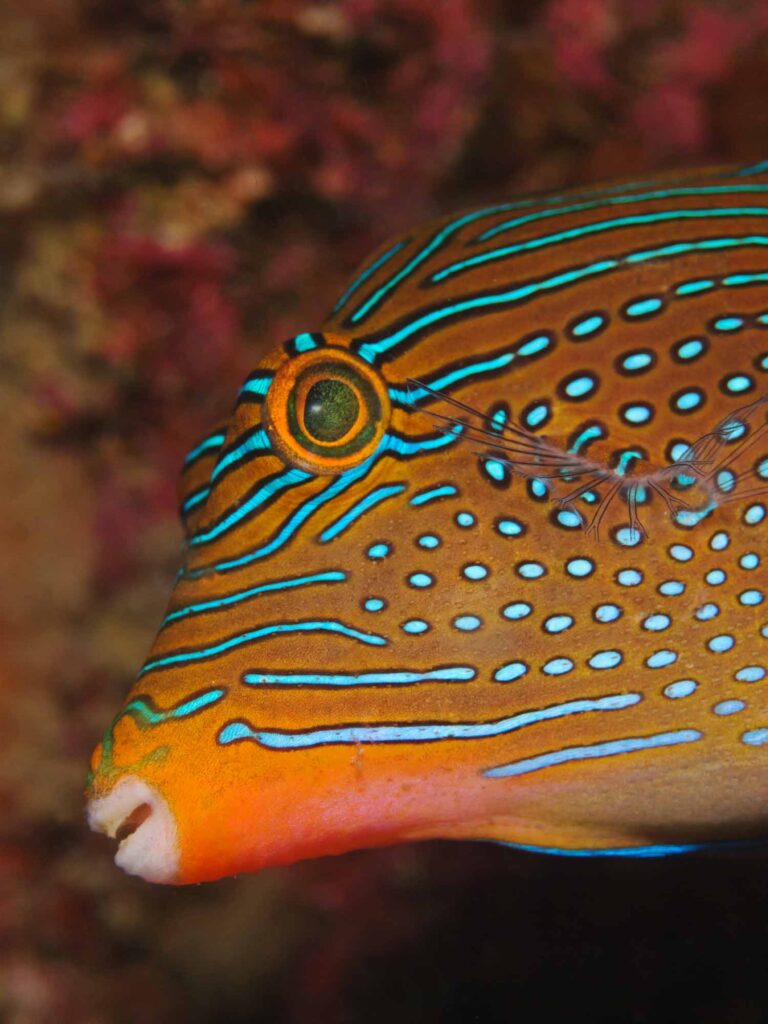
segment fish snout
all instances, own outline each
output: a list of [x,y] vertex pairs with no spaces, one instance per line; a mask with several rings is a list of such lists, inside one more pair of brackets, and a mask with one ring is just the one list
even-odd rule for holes
[[91,798],[87,808],[88,824],[93,831],[100,832],[117,841],[118,848],[115,854],[115,863],[129,874],[136,875],[150,882],[171,883],[177,880],[179,865],[179,849],[176,822],[168,804],[156,789],[134,775],[124,776],[106,795]]

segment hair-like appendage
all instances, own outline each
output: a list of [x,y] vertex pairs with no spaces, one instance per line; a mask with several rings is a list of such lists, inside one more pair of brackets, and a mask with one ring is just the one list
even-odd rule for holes
[[[552,501],[577,513],[588,533],[597,534],[612,503],[620,496],[627,505],[630,529],[646,534],[637,509],[653,493],[662,501],[669,515],[685,525],[692,526],[723,504],[747,499],[768,491],[768,455],[744,467],[745,458],[768,433],[768,394],[726,416],[716,427],[689,446],[674,463],[644,471],[636,471],[639,459],[613,467],[566,449],[546,435],[537,436],[518,424],[494,422],[488,414],[419,380],[409,379],[407,384],[430,396],[418,406],[447,431],[461,426],[461,439],[481,446],[471,452],[482,460],[504,464],[515,475],[544,484]],[[433,402],[441,402],[456,410],[455,414],[422,408]],[[573,505],[579,501],[592,509],[591,517],[585,517]]]

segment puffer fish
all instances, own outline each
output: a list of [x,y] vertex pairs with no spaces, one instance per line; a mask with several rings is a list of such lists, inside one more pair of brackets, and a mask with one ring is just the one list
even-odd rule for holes
[[358,272],[318,330],[302,331],[270,353],[242,385],[231,418],[192,449],[183,470],[184,559],[165,618],[131,693],[94,752],[87,796],[90,825],[118,840],[117,865],[152,882],[189,883],[354,849],[435,838],[483,840],[578,856],[666,854],[717,844],[762,841],[768,834],[768,618],[766,554],[768,467],[768,161],[748,167],[716,168],[499,202],[434,221],[384,245]]

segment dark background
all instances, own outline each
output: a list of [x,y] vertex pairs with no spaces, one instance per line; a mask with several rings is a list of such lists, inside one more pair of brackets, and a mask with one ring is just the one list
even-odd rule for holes
[[768,1022],[766,857],[683,858],[660,861],[578,861],[538,857],[477,844],[428,844],[345,856],[190,889],[162,889],[126,877],[113,866],[107,842],[87,833],[82,819],[82,788],[90,750],[124,697],[161,615],[177,563],[176,482],[182,452],[230,406],[236,387],[266,347],[319,323],[358,260],[414,220],[477,200],[696,163],[768,157],[768,2],[702,0],[348,0],[336,4],[287,0],[4,0],[0,21],[0,1018],[12,1024],[403,1022]]

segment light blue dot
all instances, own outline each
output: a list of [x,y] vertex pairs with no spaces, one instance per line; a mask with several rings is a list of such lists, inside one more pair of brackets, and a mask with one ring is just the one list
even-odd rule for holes
[[716,703],[712,709],[714,713],[720,716],[728,716],[742,711],[747,706],[742,700],[736,699],[730,699]]
[[710,548],[715,551],[721,551],[727,548],[730,543],[730,538],[727,532],[720,531],[712,535],[709,544]]
[[699,391],[686,391],[675,397],[674,404],[678,410],[688,412],[700,406],[703,402],[703,397]]
[[467,528],[473,526],[476,521],[475,517],[471,512],[461,511],[455,517],[457,525],[463,528]]
[[627,406],[623,411],[622,416],[627,423],[634,425],[640,425],[646,423],[651,419],[653,411],[651,406],[645,403],[638,403]]
[[566,657],[559,657],[550,660],[542,666],[542,670],[545,674],[552,675],[559,675],[566,674],[574,668],[574,662],[570,659]]
[[620,585],[630,587],[639,585],[643,580],[643,575],[641,571],[636,569],[623,569],[618,572],[616,576],[617,581]]
[[483,469],[487,475],[497,482],[503,481],[507,475],[507,466],[498,460],[494,459],[485,459],[483,462]]
[[669,555],[675,560],[681,562],[686,562],[693,558],[694,552],[689,546],[681,544],[674,544],[669,547]]
[[720,614],[720,609],[718,605],[713,603],[707,603],[698,608],[695,612],[695,617],[700,621],[708,621],[716,617]]
[[524,525],[515,519],[501,519],[496,524],[496,528],[499,533],[505,537],[518,536],[524,532]]
[[643,623],[643,627],[649,631],[662,631],[667,629],[671,623],[671,619],[667,614],[657,613],[647,617]]
[[503,609],[502,614],[508,619],[513,620],[517,620],[525,618],[531,614],[532,610],[532,606],[526,602],[515,602],[508,605]]
[[663,691],[664,695],[671,699],[679,699],[689,696],[696,691],[698,685],[694,680],[686,679],[682,679],[674,682],[666,686]]
[[386,543],[381,542],[373,545],[368,549],[368,556],[373,559],[382,559],[388,556],[391,551],[390,545]]
[[714,653],[724,653],[732,649],[735,643],[734,637],[727,634],[723,634],[712,637],[707,643],[707,647]]
[[730,470],[721,470],[716,477],[716,486],[723,492],[729,492],[733,490],[737,482],[735,474]]
[[548,485],[541,480],[537,479],[533,479],[529,481],[528,485],[533,495],[538,498],[543,498],[547,496],[549,490]]
[[441,543],[440,538],[432,534],[425,534],[418,538],[418,544],[423,548],[431,550],[439,547]]
[[383,609],[385,605],[384,599],[376,598],[367,598],[364,604],[365,609],[370,612],[377,612]]
[[737,374],[726,379],[725,384],[726,389],[730,392],[736,394],[742,393],[751,389],[754,385],[754,381],[748,376],[741,374]]
[[641,543],[642,539],[642,534],[640,530],[633,527],[620,527],[615,534],[615,538],[620,545],[626,547],[634,547]]
[[657,312],[663,307],[663,302],[661,298],[655,297],[649,297],[631,303],[626,306],[624,311],[627,316],[634,318],[648,316]]
[[645,663],[648,668],[655,669],[666,667],[672,664],[676,661],[678,656],[676,652],[668,649],[663,649],[655,652],[646,659]]
[[734,678],[740,682],[753,683],[762,681],[766,676],[766,670],[763,666],[752,665],[748,666],[744,666],[735,673]]
[[754,570],[760,563],[760,559],[758,555],[752,551],[743,555],[739,560],[740,567],[747,570]]
[[570,628],[574,624],[574,619],[568,615],[561,614],[552,616],[545,620],[544,625],[545,630],[550,633],[560,633]]
[[548,349],[552,343],[552,338],[546,335],[541,335],[528,340],[519,346],[517,350],[518,355],[524,357],[528,357]]
[[741,739],[746,745],[757,746],[768,743],[768,728],[761,728],[742,733]]
[[691,339],[678,343],[673,349],[678,358],[685,361],[694,360],[703,353],[705,347],[703,342],[698,339]]
[[466,578],[475,581],[482,580],[488,576],[489,572],[487,567],[478,563],[473,563],[464,567],[463,573]]
[[756,525],[763,521],[766,513],[765,506],[759,503],[756,503],[749,507],[744,514],[744,522],[750,525]]
[[729,332],[736,331],[742,328],[744,324],[742,317],[732,316],[717,318],[713,325],[715,330],[722,332]]
[[409,575],[409,583],[413,586],[421,589],[431,587],[435,581],[433,576],[423,572],[417,572]]
[[675,288],[676,295],[685,296],[704,292],[715,288],[715,281],[708,279],[700,279],[682,283]]
[[566,570],[568,574],[577,578],[584,578],[589,576],[595,571],[595,565],[592,560],[584,557],[579,557],[569,560],[566,564]]
[[621,608],[615,604],[607,603],[598,606],[594,609],[593,616],[595,620],[601,623],[607,623],[612,622],[620,618],[623,613]]
[[727,574],[721,569],[714,569],[707,572],[705,576],[705,580],[708,585],[715,586],[721,585],[727,578]]
[[569,397],[575,399],[584,397],[596,389],[596,382],[592,377],[583,375],[575,378],[569,381],[565,386],[565,394]]
[[583,519],[578,512],[568,509],[563,509],[558,512],[556,517],[558,522],[566,528],[571,529],[580,528],[583,524]]
[[536,562],[523,562],[517,566],[517,573],[522,577],[526,579],[537,579],[543,576],[546,571],[544,566]]
[[678,596],[685,591],[685,585],[683,582],[675,580],[669,580],[660,584],[658,588],[659,592],[665,596]]
[[583,319],[572,325],[571,332],[575,337],[582,338],[591,336],[601,329],[606,323],[606,318],[599,314],[593,314]]
[[686,442],[682,441],[673,445],[671,449],[670,455],[672,462],[678,462],[684,460],[688,455],[691,450],[691,445]]
[[425,632],[429,630],[430,626],[426,621],[418,619],[413,619],[407,621],[402,624],[402,629],[407,633],[415,635],[423,634]]
[[533,428],[537,427],[547,419],[549,410],[545,403],[539,403],[529,409],[525,416],[525,422],[528,427]]
[[602,670],[611,669],[621,664],[623,657],[620,651],[616,650],[604,650],[597,652],[591,656],[588,662],[590,667],[596,670]]
[[453,625],[458,629],[462,631],[476,631],[481,625],[481,620],[479,617],[472,615],[464,615],[456,617],[453,621]]
[[517,661],[502,665],[494,674],[494,680],[501,682],[509,682],[521,677],[527,673],[528,667],[525,663]]
[[764,594],[757,590],[745,590],[739,596],[739,601],[742,605],[749,606],[757,606],[763,603],[764,599]]
[[628,354],[621,359],[621,365],[623,369],[629,372],[637,372],[651,365],[653,361],[653,355],[647,351],[642,350],[633,352]]

